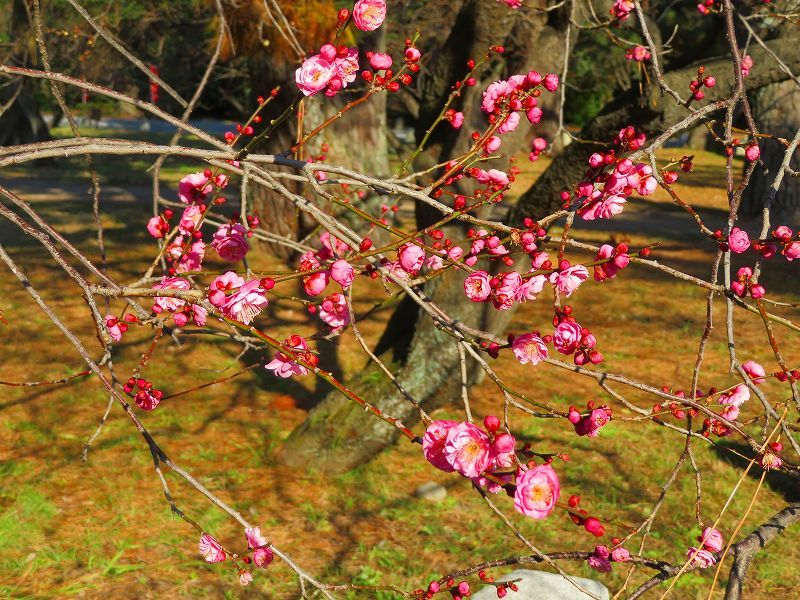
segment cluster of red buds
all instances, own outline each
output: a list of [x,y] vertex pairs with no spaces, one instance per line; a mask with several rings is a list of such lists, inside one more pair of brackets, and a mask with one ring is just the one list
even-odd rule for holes
[[738,297],[745,297],[748,292],[753,299],[759,299],[765,295],[765,288],[761,285],[755,282],[753,278],[753,271],[748,267],[742,267],[737,272],[737,280],[731,283],[731,289]]
[[123,387],[125,393],[134,398],[137,405],[144,410],[153,410],[160,402],[163,396],[163,392],[153,387],[153,383],[142,378],[137,378],[131,377]]
[[711,75],[705,76],[705,67],[699,66],[697,72],[697,77],[690,82],[689,88],[692,93],[692,99],[697,101],[702,100],[705,96],[705,94],[701,88],[704,86],[708,88],[713,88],[716,84],[716,79]]
[[605,529],[601,521],[596,517],[589,514],[586,510],[579,508],[581,499],[579,495],[571,495],[568,500],[568,506],[574,510],[570,511],[570,518],[575,525],[582,526],[589,533],[596,537],[602,537],[605,533]]

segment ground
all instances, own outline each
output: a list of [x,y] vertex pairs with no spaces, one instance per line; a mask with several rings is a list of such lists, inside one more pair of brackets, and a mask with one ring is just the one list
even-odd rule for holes
[[[227,382],[169,400],[140,418],[172,458],[254,523],[307,570],[329,583],[394,584],[410,590],[445,572],[483,561],[527,552],[461,477],[436,471],[421,458],[419,447],[403,441],[365,466],[337,478],[316,470],[289,471],[275,463],[273,454],[316,397],[325,392],[308,377],[298,381],[277,380],[259,366]],[[82,445],[95,429],[109,399],[95,379],[79,378],[64,386],[0,387],[0,595],[17,598],[80,597],[95,598],[298,597],[297,581],[280,561],[258,573],[252,586],[240,590],[234,571],[199,560],[196,532],[169,512],[146,445],[117,406],[83,464],[80,459]],[[610,282],[582,286],[571,304],[597,337],[607,360],[601,368],[653,384],[686,388],[705,319],[704,291],[635,265]],[[581,494],[583,507],[604,517],[618,533],[646,518],[682,449],[684,438],[648,422],[615,420],[596,439],[578,438],[565,421],[535,420],[517,412],[511,422],[538,451],[569,451],[570,462],[558,465],[563,495]],[[0,354],[0,381],[56,380],[84,369],[79,356],[7,272],[0,297],[4,341]],[[693,233],[694,221],[660,192],[649,199],[631,201],[620,218],[589,228],[580,223],[575,236],[587,241],[626,240],[634,247],[658,241],[655,259],[707,278],[713,245]],[[103,203],[110,274],[122,281],[135,280],[154,248],[145,231],[150,189],[147,159],[102,158]],[[80,159],[3,172],[2,185],[19,193],[80,248],[96,260],[98,252]],[[181,346],[161,340],[145,373],[171,394],[229,375],[264,357],[237,359],[238,349],[226,342],[183,337]],[[0,239],[45,297],[92,350],[99,348],[75,286],[52,265],[39,243],[2,222]],[[562,409],[594,399],[612,404],[615,416],[632,416],[593,382],[541,364],[535,368],[498,360],[497,371],[509,384]],[[644,554],[678,562],[696,537],[694,476],[686,464],[655,522]],[[784,598],[799,585],[797,531],[788,531],[755,560],[747,586],[748,598]],[[701,152],[693,174],[684,176],[676,190],[697,208],[712,227],[723,223],[725,203],[722,158]],[[728,449],[696,444],[696,455],[703,474],[702,515],[713,521],[740,477],[741,464]],[[595,541],[558,511],[545,521],[531,521],[514,512],[509,498],[496,498],[522,532],[545,551],[594,548]],[[181,508],[229,545],[245,547],[241,529],[172,476],[172,490]],[[722,307],[719,302],[700,387],[724,386],[736,380],[728,373]],[[736,312],[737,356],[772,366],[762,324],[755,314]],[[747,531],[799,496],[779,475],[771,473],[741,531]],[[306,314],[277,300],[270,307],[275,338],[309,330]],[[776,299],[797,301],[796,278],[781,260],[768,266],[763,282]],[[149,333],[135,327],[117,348],[115,367],[123,377],[137,364]],[[528,303],[515,313],[509,330],[519,333],[546,327],[551,317],[547,301]],[[754,494],[759,471],[740,486],[720,524],[726,536],[732,532]],[[683,575],[672,596],[676,598],[707,597],[714,570]],[[501,410],[500,394],[489,380],[469,391],[477,416]],[[366,363],[351,333],[338,339],[344,372],[355,375]],[[582,564],[563,563],[570,573],[598,578],[615,591],[623,584],[625,567],[601,576]],[[414,498],[414,488],[430,480],[448,487],[447,500],[437,505]],[[357,312],[379,297],[380,289],[360,280],[356,284]],[[188,168],[171,162],[163,174],[164,195],[174,197],[175,181]],[[787,361],[796,366],[800,352],[783,329],[775,330]],[[369,340],[375,341],[389,312],[384,309],[361,327]],[[653,399],[620,387],[630,401],[649,409]],[[542,168],[544,160],[521,176],[521,191]],[[459,416],[455,406],[436,413],[439,418]],[[765,384],[774,399],[782,399],[775,382]],[[663,155],[680,157],[681,151],[673,148]],[[724,586],[726,567],[716,587]]]

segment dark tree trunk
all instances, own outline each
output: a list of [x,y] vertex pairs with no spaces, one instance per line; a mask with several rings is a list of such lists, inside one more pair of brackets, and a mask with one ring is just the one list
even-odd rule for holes
[[[506,44],[517,49],[477,75],[479,83],[467,91],[462,106],[469,107],[462,129],[455,131],[445,122],[434,131],[428,151],[421,155],[415,167],[420,170],[447,160],[468,150],[471,132],[485,127],[486,121],[479,108],[481,92],[491,80],[536,68],[544,72],[560,70],[564,40],[558,30],[566,26],[566,16],[555,10],[544,15],[530,11],[524,17],[501,4],[479,0],[469,0],[462,5],[450,35],[429,63],[420,82],[421,99],[416,134],[419,141],[441,109],[453,82],[465,76],[468,58],[479,58],[491,44]],[[377,348],[403,387],[428,411],[458,399],[461,382],[460,354],[453,338],[443,332],[411,301],[405,300],[393,316]],[[283,445],[281,461],[297,466],[309,464],[328,472],[342,472],[366,462],[398,439],[398,431],[368,414],[334,391],[309,413],[307,419]],[[500,312],[485,304],[465,303],[460,272],[451,272],[425,285],[423,292],[448,314],[465,323],[483,330],[498,331],[505,327],[510,311]],[[419,421],[419,412],[373,364],[369,364],[354,386],[356,391],[387,414],[399,418],[408,426]],[[521,125],[518,132],[504,136],[503,149],[509,156],[530,140],[530,129]],[[423,229],[442,216],[423,205],[416,207],[417,227]],[[467,369],[469,386],[477,381],[483,373],[473,359],[468,359]],[[464,238],[464,229],[458,224],[443,229],[445,236],[455,239]]]
[[[800,126],[800,89],[794,81],[787,81],[763,87],[751,96],[751,105],[758,130],[791,140]],[[768,191],[783,160],[786,148],[776,140],[763,137],[760,141],[761,158],[765,168],[757,167],[743,196],[742,212],[745,217],[759,217],[769,195]],[[800,179],[793,177],[784,177],[771,209],[771,221],[773,225],[784,224],[793,227],[800,224]],[[798,153],[796,152],[789,166],[794,170],[798,170]]]

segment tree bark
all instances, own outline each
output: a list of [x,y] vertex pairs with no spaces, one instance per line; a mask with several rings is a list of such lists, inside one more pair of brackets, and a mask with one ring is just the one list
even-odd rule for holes
[[[462,128],[454,131],[447,122],[434,129],[429,147],[414,166],[417,171],[441,163],[468,150],[471,132],[485,127],[486,120],[480,109],[480,93],[491,80],[536,68],[544,72],[560,70],[564,40],[557,30],[566,27],[567,18],[557,10],[545,15],[531,11],[523,17],[500,4],[483,0],[469,0],[463,4],[448,38],[429,63],[419,82],[421,97],[416,135],[419,142],[439,113],[453,83],[466,75],[468,59],[481,57],[490,45],[505,43],[513,39],[517,49],[476,74],[479,84],[467,90],[460,106],[468,108]],[[392,318],[377,349],[402,386],[428,411],[452,402],[458,397],[461,384],[460,352],[453,338],[440,331],[427,315],[421,314],[414,302],[405,299]],[[325,472],[340,473],[368,461],[398,438],[397,430],[374,418],[336,392],[331,392],[284,443],[280,457],[283,462],[296,466],[311,464]],[[460,272],[451,271],[425,285],[423,291],[438,306],[458,320],[483,330],[501,331],[507,323],[510,311],[498,311],[486,304],[465,302]],[[419,413],[374,364],[368,364],[354,389],[387,414],[400,419],[408,426],[419,421]],[[503,148],[509,155],[530,141],[529,128],[521,125],[517,133],[504,135]],[[423,204],[416,207],[417,229],[424,229],[441,216]],[[467,357],[467,385],[473,385],[483,373],[476,362]],[[460,224],[442,228],[446,237],[456,239],[464,238],[464,229]]]
[[[800,126],[800,89],[794,81],[786,81],[763,87],[751,96],[751,105],[758,130],[791,140]],[[742,212],[745,217],[756,217],[760,215],[775,176],[783,160],[786,148],[775,139],[761,138],[760,143],[762,167],[756,167],[743,197]],[[771,220],[774,225],[783,224],[794,226],[800,224],[800,179],[785,176],[771,208]],[[796,152],[790,164],[791,169],[798,170],[798,157]]]

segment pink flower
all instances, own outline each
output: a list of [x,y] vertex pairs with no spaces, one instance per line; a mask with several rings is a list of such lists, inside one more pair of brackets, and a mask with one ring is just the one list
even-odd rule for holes
[[184,177],[180,181],[178,187],[178,192],[180,200],[185,203],[199,203],[205,201],[206,197],[213,192],[213,187],[210,182],[203,172],[198,172]]
[[222,304],[218,307],[222,313],[237,321],[248,324],[267,306],[268,302],[266,297],[264,288],[262,288],[259,280],[255,279],[247,282],[242,285],[234,293],[227,297]]
[[471,423],[465,422],[452,427],[448,430],[444,450],[444,455],[452,467],[465,477],[472,478],[477,477],[490,466],[492,459],[491,448],[487,434]]
[[345,259],[340,259],[331,264],[331,278],[345,289],[351,285],[354,279],[354,269]]
[[700,541],[704,548],[706,550],[713,553],[719,552],[723,549],[724,543],[724,539],[720,531],[711,527],[707,527],[703,530]]
[[488,274],[484,271],[476,271],[468,276],[464,282],[464,288],[466,296],[473,302],[481,302],[486,300],[489,296],[491,292],[490,281]]
[[315,296],[321,294],[325,289],[329,281],[329,275],[328,271],[321,271],[307,276],[303,278],[303,282],[305,291],[308,295]]
[[748,76],[751,68],[753,67],[754,63],[753,58],[749,55],[745,55],[741,61],[741,69],[743,76]]
[[336,72],[335,66],[317,54],[304,61],[300,68],[296,69],[295,76],[296,84],[302,93],[306,96],[313,95],[326,88],[329,82]]
[[599,190],[596,196],[593,196],[592,200],[577,210],[577,213],[585,220],[604,219],[608,219],[622,212],[626,201],[625,197],[616,195],[604,196]]
[[582,265],[576,265],[556,273],[552,273],[550,277],[550,282],[558,289],[559,293],[569,298],[575,290],[579,287],[582,282],[588,279],[588,270]]
[[357,28],[363,31],[372,31],[380,27],[385,19],[387,9],[385,0],[358,0],[355,4],[352,13],[353,21]]
[[573,354],[580,344],[582,336],[582,329],[580,325],[574,322],[564,321],[555,328],[553,342],[555,347],[558,352],[566,355]]
[[197,204],[191,204],[185,209],[183,214],[179,223],[179,231],[184,235],[189,235],[196,231],[199,224],[203,216],[203,212]]
[[148,222],[147,229],[151,236],[157,239],[163,238],[169,231],[169,224],[160,216],[154,216]]
[[752,360],[742,363],[742,368],[756,385],[764,382],[766,374],[765,369],[759,364]]
[[[185,279],[176,277],[171,278],[163,277],[160,283],[154,285],[152,289],[167,290],[189,290],[191,286],[189,282]],[[161,310],[174,311],[183,306],[185,301],[177,298],[169,297],[154,297],[154,309],[161,313]]]
[[497,129],[497,132],[501,134],[507,133],[516,130],[519,124],[520,120],[519,113],[515,112],[511,112],[506,118]]
[[520,274],[516,272],[512,272],[503,274],[497,287],[494,291],[493,298],[493,302],[496,309],[503,310],[507,309],[512,306],[520,286],[522,285],[522,279]]
[[500,148],[501,144],[501,139],[497,136],[491,136],[484,144],[483,149],[485,154],[490,154],[496,151]]
[[543,340],[538,335],[531,333],[517,336],[512,343],[512,349],[514,354],[521,364],[528,364],[535,365],[548,356],[548,350]]
[[256,549],[267,545],[268,543],[266,539],[261,535],[259,526],[254,528],[245,528],[245,536],[248,543],[248,547],[251,549]]
[[582,416],[573,408],[570,409],[569,416],[569,420],[573,423],[576,433],[580,436],[597,437],[600,430],[611,419],[611,411],[604,408],[593,409],[588,416]]
[[748,235],[745,231],[738,228],[739,227],[734,227],[731,231],[728,240],[728,244],[732,252],[739,253],[743,253],[749,248],[751,243]]
[[350,317],[344,294],[334,293],[326,297],[320,306],[319,311],[320,318],[333,330],[341,329],[350,323]]
[[796,259],[800,258],[800,242],[795,241],[788,244],[784,247],[783,254],[788,261],[792,261]]
[[745,156],[749,162],[755,162],[760,156],[760,149],[758,145],[754,144],[748,146],[745,150]]
[[375,53],[369,57],[369,61],[371,66],[374,70],[382,70],[389,69],[392,65],[392,59],[390,55],[383,53]]
[[211,245],[217,252],[223,260],[234,262],[242,260],[250,249],[245,237],[247,231],[243,225],[239,223],[233,223],[221,226],[214,234]]
[[[306,367],[296,362],[284,353],[278,351],[274,356],[272,361],[266,364],[265,368],[273,371],[273,374],[279,377],[288,378],[295,375],[300,376],[307,374],[310,371]],[[303,355],[307,353],[308,347],[306,341],[303,337],[296,335],[292,335],[283,342],[284,347],[297,351],[298,354]]]
[[461,127],[464,120],[464,116],[463,112],[454,112],[452,117],[450,121],[453,128],[457,129]]
[[398,251],[398,255],[400,266],[407,272],[411,274],[416,274],[423,265],[425,257],[425,251],[418,245],[411,243],[406,243],[401,246]]
[[[348,253],[351,249],[349,245],[326,231],[319,236],[323,247],[317,253],[318,260],[328,260],[335,257],[339,257]],[[316,266],[319,266],[318,262]]]
[[250,571],[244,570],[239,571],[239,582],[242,587],[246,586],[253,581],[253,577]]
[[515,509],[525,515],[537,519],[546,518],[553,510],[560,495],[560,485],[556,472],[548,463],[527,470],[518,478],[514,501]]
[[554,92],[558,87],[559,83],[559,79],[557,75],[552,73],[548,73],[544,78],[544,87],[550,92]]
[[211,535],[205,533],[201,535],[199,543],[199,551],[205,560],[210,563],[216,563],[224,561],[226,559],[226,555],[221,546]]
[[112,315],[106,315],[105,320],[105,325],[108,332],[111,338],[115,342],[119,342],[122,338],[124,332],[121,327],[124,322],[120,323],[117,318]]
[[595,274],[595,280],[599,281],[603,281],[607,278],[613,278],[618,272],[629,264],[630,260],[627,254],[619,254],[614,256],[615,250],[610,244],[605,244],[600,247],[596,256],[596,260],[613,259],[603,264],[595,266],[594,270]]
[[255,550],[253,554],[253,561],[256,566],[260,568],[265,568],[272,562],[274,558],[274,554],[272,550],[267,547],[263,547]]
[[596,571],[601,572],[610,572],[612,568],[611,562],[606,558],[602,558],[596,555],[588,558],[587,562],[590,567]]
[[611,557],[614,562],[627,562],[630,558],[630,552],[623,547],[618,547],[611,551]]
[[446,472],[453,472],[455,469],[444,454],[444,450],[448,432],[452,428],[459,424],[454,421],[446,420],[438,420],[432,422],[428,427],[423,437],[422,447],[425,458],[429,462],[436,468]]
[[743,384],[739,384],[729,392],[720,396],[717,402],[721,405],[731,405],[739,407],[750,398],[750,392],[748,387]]
[[540,274],[532,277],[526,280],[518,287],[514,296],[514,300],[521,303],[531,300],[535,300],[537,296],[542,290],[547,279],[545,275]]
[[[504,2],[511,8],[513,9],[517,9],[521,7],[522,5],[522,0],[502,0]],[[501,1],[501,0],[497,0],[498,2]]]
[[687,552],[687,557],[690,561],[690,563],[701,568],[707,568],[717,563],[716,559],[711,552],[707,550],[690,547]]
[[189,250],[182,254],[176,267],[176,273],[182,273],[187,272],[200,271],[202,267],[202,262],[204,258],[206,245],[203,241],[199,240],[191,244]]
[[516,461],[516,456],[515,451],[516,441],[514,437],[507,433],[501,433],[495,437],[492,446],[494,454],[494,462],[497,468],[506,469],[512,467]]
[[782,464],[782,459],[776,454],[772,452],[765,452],[761,457],[759,462],[762,469],[769,471],[769,470],[781,468]]

